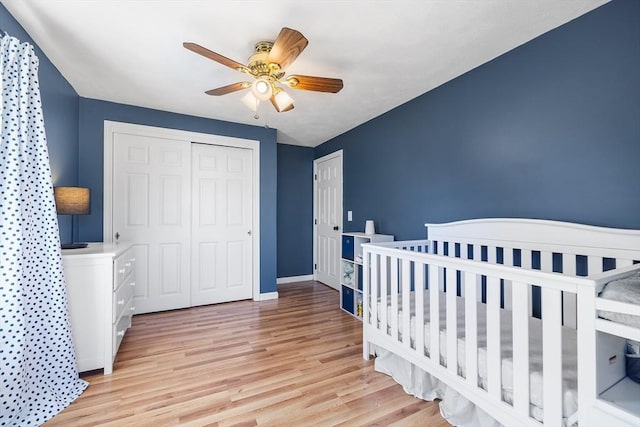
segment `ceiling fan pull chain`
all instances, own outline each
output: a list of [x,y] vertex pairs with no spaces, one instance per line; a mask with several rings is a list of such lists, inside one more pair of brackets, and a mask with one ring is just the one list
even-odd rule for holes
[[258,120],[259,119],[258,110],[260,101],[256,98],[255,103],[256,101],[256,105],[254,119]]

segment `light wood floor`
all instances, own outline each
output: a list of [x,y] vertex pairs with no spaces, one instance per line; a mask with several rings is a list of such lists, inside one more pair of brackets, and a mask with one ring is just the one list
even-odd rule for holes
[[362,360],[361,323],[338,309],[338,292],[318,282],[302,282],[278,286],[280,299],[260,302],[245,301],[135,316],[132,327],[123,340],[112,375],[95,374],[84,377],[91,385],[72,405],[48,422],[45,426],[167,426],[178,425],[201,426],[327,426],[384,425],[449,426],[440,416],[437,403],[429,403],[408,395],[390,377],[373,371],[373,361]]

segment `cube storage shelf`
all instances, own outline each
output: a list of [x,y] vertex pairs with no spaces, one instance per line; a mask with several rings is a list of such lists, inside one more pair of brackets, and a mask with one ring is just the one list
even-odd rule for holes
[[394,240],[394,236],[390,235],[376,234],[369,234],[354,232],[342,233],[340,272],[341,283],[340,290],[340,299],[341,309],[362,320],[363,294],[362,286],[363,274],[363,255],[362,244],[369,243],[389,242]]
[[[627,339],[635,342],[636,336],[620,335],[598,330],[596,336],[597,341],[596,352],[596,377],[598,390],[597,403],[590,415],[594,421],[594,425],[611,425],[612,415],[617,421],[616,425],[623,427],[638,425],[637,420],[640,415],[640,383],[635,382],[625,375],[627,351]],[[611,386],[611,379],[618,379],[623,377]]]

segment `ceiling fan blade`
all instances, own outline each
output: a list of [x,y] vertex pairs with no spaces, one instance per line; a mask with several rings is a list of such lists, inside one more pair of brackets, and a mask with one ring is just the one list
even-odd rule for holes
[[247,82],[240,82],[236,83],[217,88],[209,90],[204,93],[215,96],[219,96],[245,89],[251,86],[251,83]]
[[335,93],[339,92],[343,87],[343,82],[341,79],[320,77],[299,75],[292,75],[286,78],[286,82],[291,88],[296,89],[313,91]]
[[285,27],[283,27],[274,43],[268,56],[266,62],[279,64],[281,70],[285,70],[300,54],[305,49],[308,44],[308,40],[298,31]]
[[289,106],[281,110],[278,105],[275,98],[275,95],[270,96],[270,100],[273,106],[276,110],[278,112],[286,112],[291,110],[294,109],[294,106],[292,102]]
[[185,48],[194,52],[228,67],[232,68],[238,71],[244,71],[248,70],[247,66],[226,57],[201,46],[195,43],[189,42],[184,42],[183,45]]

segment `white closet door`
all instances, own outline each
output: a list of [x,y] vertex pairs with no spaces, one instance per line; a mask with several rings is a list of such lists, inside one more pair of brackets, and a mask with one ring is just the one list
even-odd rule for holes
[[342,155],[330,155],[325,159],[320,159],[316,168],[316,210],[317,218],[316,279],[321,282],[339,290],[339,271],[342,219],[342,188],[343,184],[342,171]]
[[190,189],[191,169],[190,142],[122,133],[113,133],[113,196],[112,215],[114,240],[134,242],[136,253],[135,313],[144,313],[186,307],[190,305],[190,243],[191,195]]
[[192,255],[191,259],[192,275],[191,300],[193,306],[252,298],[252,285],[253,248],[252,223],[253,179],[252,174],[253,154],[252,150],[240,148],[193,143],[192,148],[192,216],[191,241]]

